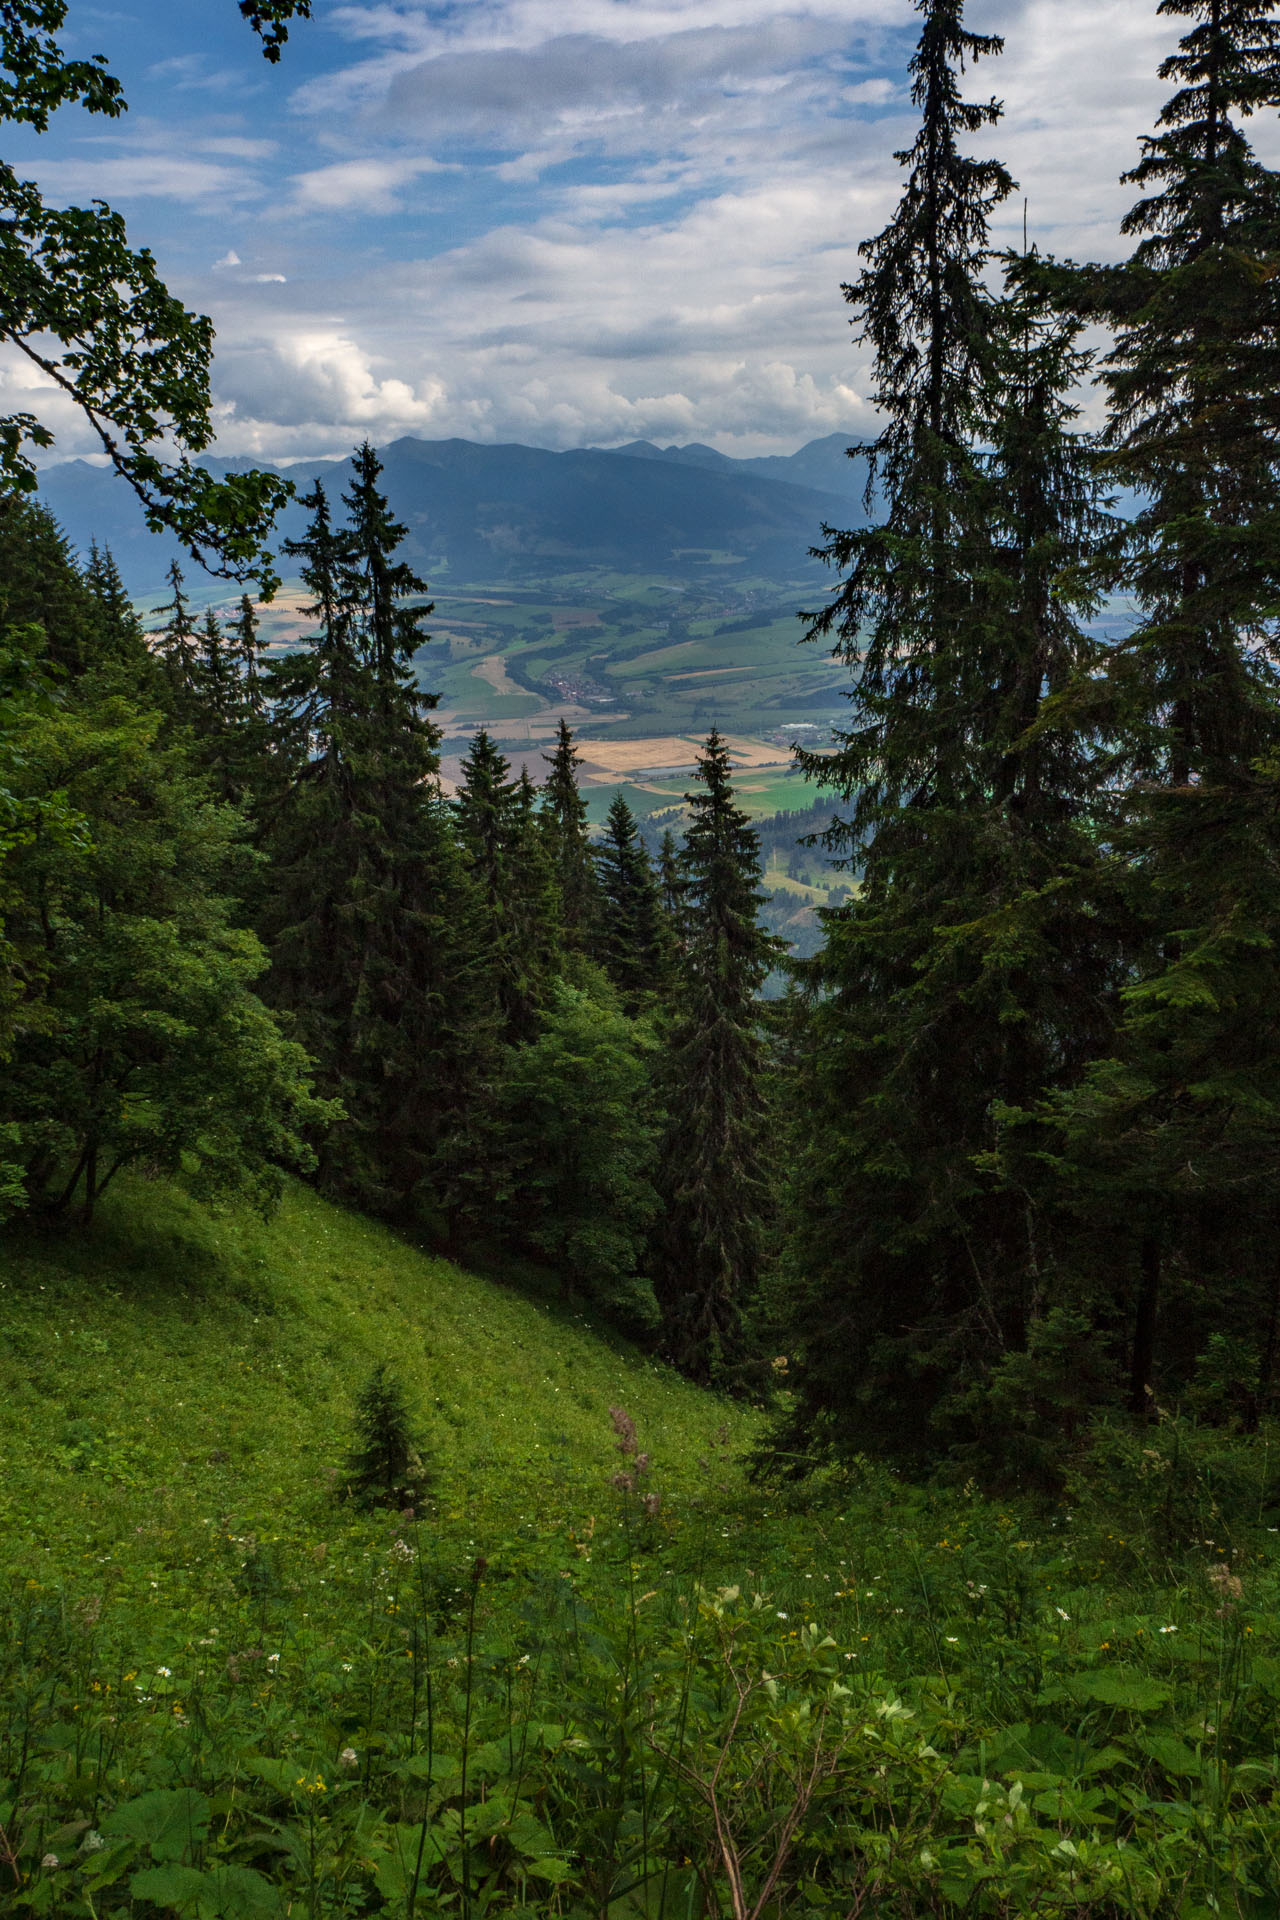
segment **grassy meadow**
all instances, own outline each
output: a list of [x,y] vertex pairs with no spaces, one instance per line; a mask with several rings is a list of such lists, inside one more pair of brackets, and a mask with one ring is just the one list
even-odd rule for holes
[[[293,1186],[273,1219],[204,1211],[165,1184],[136,1181],[111,1196],[91,1236],[10,1233],[0,1245],[0,1911],[70,1916],[544,1914],[691,1919],[695,1915],[1274,1915],[1280,1895],[1280,1632],[1270,1453],[1170,1422],[1141,1436],[1102,1433],[1066,1507],[1035,1511],[962,1489],[914,1488],[866,1464],[800,1481],[752,1481],[746,1465],[764,1430],[762,1413],[697,1390],[580,1317],[572,1302],[473,1276]],[[405,1383],[432,1476],[430,1498],[413,1512],[363,1511],[343,1496],[355,1396],[379,1359]]]

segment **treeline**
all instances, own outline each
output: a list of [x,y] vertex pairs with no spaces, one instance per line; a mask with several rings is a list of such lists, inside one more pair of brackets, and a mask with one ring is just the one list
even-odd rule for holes
[[147,639],[107,555],[80,569],[43,511],[12,496],[0,503],[5,691],[0,711],[0,1059],[0,1179],[6,1208],[86,1222],[122,1168],[163,1169],[212,1196],[240,1191],[267,1203],[291,1164],[342,1200],[403,1223],[453,1251],[522,1251],[557,1268],[566,1286],[613,1312],[701,1379],[739,1379],[746,1357],[741,1310],[755,1289],[766,1181],[761,1162],[764,1059],[755,1000],[775,945],[757,926],[759,846],[732,796],[727,752],[713,733],[699,766],[684,843],[667,838],[656,868],[620,795],[598,845],[589,837],[572,736],[563,724],[542,785],[512,770],[486,733],[473,740],[455,799],[440,790],[437,728],[409,663],[423,643],[424,585],[396,556],[405,531],[390,517],[374,450],[362,447],[338,515],[319,483],[307,497],[308,532],[289,548],[309,595],[310,643],[281,659],[263,659],[251,600],[230,621],[194,616],[175,565],[162,630]]

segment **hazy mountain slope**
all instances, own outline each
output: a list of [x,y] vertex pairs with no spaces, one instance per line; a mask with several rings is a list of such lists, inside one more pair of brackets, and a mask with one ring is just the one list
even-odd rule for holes
[[[815,486],[813,477],[843,477],[838,455],[811,449],[776,463],[731,460],[708,449],[552,452],[523,446],[482,446],[462,440],[430,442],[405,437],[384,449],[385,484],[394,510],[409,527],[408,558],[425,573],[454,580],[516,579],[597,568],[695,578],[713,568],[718,578],[738,574],[790,580],[814,567],[808,552],[825,521],[846,524],[859,518],[854,500]],[[176,544],[147,531],[133,495],[115,476],[78,461],[50,467],[41,477],[41,495],[80,551],[94,539],[111,549],[131,590],[141,595],[159,589]],[[346,483],[347,461],[307,461],[284,467],[302,492],[317,474],[326,476],[335,496]],[[279,539],[298,537],[304,518],[296,505],[281,517]],[[209,462],[214,472],[247,466],[248,462]]]

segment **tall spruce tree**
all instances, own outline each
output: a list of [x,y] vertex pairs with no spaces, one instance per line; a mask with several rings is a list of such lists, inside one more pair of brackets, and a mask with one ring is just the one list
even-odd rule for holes
[[162,670],[162,682],[166,707],[177,724],[188,725],[194,721],[199,706],[199,669],[200,641],[189,598],[184,591],[185,579],[178,562],[173,560],[167,575],[173,598],[158,610],[166,617],[156,643]]
[[663,1318],[663,1343],[672,1360],[695,1379],[732,1383],[743,1356],[743,1318],[759,1283],[765,1222],[773,1201],[773,1162],[764,1124],[769,1056],[758,993],[779,952],[779,943],[760,928],[760,842],[733,796],[730,755],[714,729],[698,762],[696,790],[685,797],[693,813],[680,858],[686,941],[662,1088],[668,1115],[657,1183],[663,1208],[655,1244],[655,1288]]
[[620,793],[611,804],[596,856],[601,903],[598,942],[599,960],[621,994],[625,1009],[633,1015],[670,983],[670,941],[652,865],[632,812]]
[[320,1170],[327,1185],[367,1206],[439,1220],[449,1161],[482,1060],[488,1015],[479,989],[474,911],[437,781],[436,729],[423,710],[408,662],[419,643],[420,608],[401,609],[397,596],[422,587],[393,557],[401,534],[377,488],[377,460],[366,447],[357,457],[349,526],[335,530],[321,483],[307,496],[310,528],[295,546],[319,630],[311,647],[269,667],[275,764],[289,776],[283,790],[263,800],[264,843],[272,863],[272,884],[263,915],[272,958],[271,989],[317,1060],[325,1090],[341,1098],[348,1117],[325,1142]]
[[584,953],[592,950],[600,908],[599,890],[590,841],[587,806],[579,787],[577,770],[580,760],[572,732],[562,716],[558,724],[556,749],[553,755],[543,755],[550,769],[542,789],[542,812],[560,899],[560,923],[567,950]]
[[510,763],[483,729],[474,738],[464,761],[454,808],[464,863],[477,894],[484,968],[500,1011],[504,1039],[518,1042],[532,1038],[555,964],[554,892],[550,860],[538,829],[531,786],[526,777],[510,778]]
[[834,756],[802,755],[809,772],[837,790],[843,807],[825,841],[862,876],[859,894],[826,919],[826,947],[808,972],[814,990],[793,1051],[794,1173],[790,1196],[791,1242],[777,1330],[796,1356],[797,1412],[788,1437],[911,1451],[970,1441],[1004,1356],[1023,1350],[1052,1306],[1029,1116],[1045,1093],[1087,1060],[1109,963],[1094,926],[1090,810],[1097,776],[1085,745],[1041,716],[1087,658],[1091,590],[1060,582],[1090,552],[1100,520],[1086,449],[1073,433],[1070,391],[1083,370],[1074,335],[1030,295],[1001,301],[987,289],[987,219],[1011,184],[1001,166],[962,158],[955,141],[997,118],[998,107],[960,101],[955,77],[966,59],[997,52],[1000,43],[966,34],[956,5],[927,3],[913,73],[922,122],[903,199],[888,229],[861,249],[868,266],[849,293],[873,350],[884,426],[870,461],[883,504],[882,525],[832,538],[826,557],[850,570],[831,606],[812,626],[859,670]]
[[[1128,179],[1145,191],[1123,224],[1139,242],[1122,266],[1051,269],[1041,277],[1080,314],[1109,322],[1116,337],[1104,368],[1111,408],[1105,439],[1106,472],[1137,495],[1137,509],[1097,571],[1105,584],[1136,598],[1141,618],[1088,689],[1127,789],[1112,847],[1130,885],[1132,957],[1122,1027],[1085,1086],[1062,1107],[1071,1173],[1107,1229],[1125,1314],[1132,1410],[1145,1416],[1159,1366],[1173,1382],[1185,1377],[1215,1330],[1246,1341],[1280,1306],[1272,1246],[1280,1216],[1280,1186],[1272,1171],[1280,1138],[1280,1035],[1276,1028],[1280,910],[1274,817],[1280,726],[1276,673],[1280,498],[1280,176],[1257,161],[1242,122],[1280,101],[1280,24],[1262,0],[1163,0],[1161,15],[1191,22],[1160,74],[1178,84]],[[1274,1370],[1259,1353],[1256,1378]]]

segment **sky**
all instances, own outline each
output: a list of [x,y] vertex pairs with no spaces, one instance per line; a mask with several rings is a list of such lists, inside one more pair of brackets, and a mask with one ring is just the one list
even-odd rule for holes
[[[71,0],[64,44],[76,54],[106,53],[131,105],[120,122],[63,109],[46,136],[7,127],[6,158],[60,205],[104,198],[126,216],[132,243],[151,247],[173,292],[215,320],[217,452],[275,460],[345,453],[357,439],[459,438],[559,447],[703,441],[733,455],[788,452],[824,434],[874,432],[865,358],[853,341],[839,285],[857,272],[857,244],[889,218],[903,177],[892,155],[914,137],[906,70],[918,25],[910,0],[823,0],[780,6],[744,0],[317,0],[276,66],[266,64],[232,0]],[[1151,0],[973,0],[966,24],[1005,37],[1005,52],[965,76],[970,94],[1004,100],[1004,118],[971,146],[1003,160],[1020,184],[993,236],[999,245],[1028,234],[1044,249],[1078,258],[1119,257],[1118,221],[1136,194],[1118,182],[1169,90],[1155,71],[1177,36]],[[58,430],[54,459],[91,451],[88,434],[15,364],[0,362],[0,411],[29,405]]]

